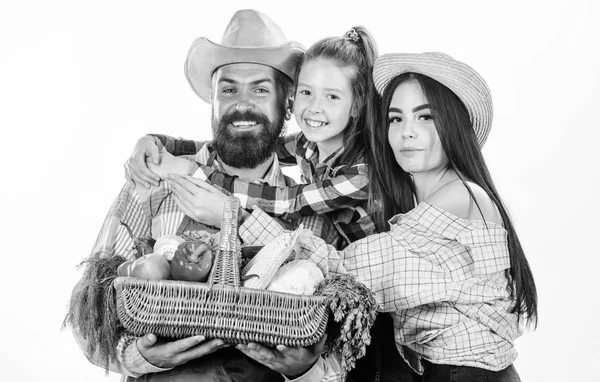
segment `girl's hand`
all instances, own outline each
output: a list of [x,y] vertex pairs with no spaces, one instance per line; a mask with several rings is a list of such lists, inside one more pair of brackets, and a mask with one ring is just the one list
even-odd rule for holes
[[204,181],[187,176],[184,177],[176,174],[170,174],[166,180],[171,187],[173,191],[177,205],[186,215],[201,223],[220,228],[223,205],[227,197],[223,192]]
[[182,157],[176,157],[163,149],[158,155],[159,160],[157,161],[161,164],[154,164],[148,157],[147,168],[159,177],[160,180],[166,180],[169,174],[175,174],[183,176],[189,175],[191,161]]
[[130,157],[125,163],[125,179],[134,187],[137,185],[148,188],[152,185],[158,186],[160,179],[152,170],[148,168],[147,163],[148,162],[154,163],[156,165],[160,164],[159,150],[155,142],[154,136],[144,136],[138,140]]
[[289,378],[295,378],[307,372],[313,366],[325,349],[325,341],[327,336],[325,334],[318,343],[309,347],[301,348],[287,347],[283,345],[279,345],[275,348],[268,347],[255,343],[250,343],[246,345],[237,345],[236,348],[251,358],[275,371],[285,375]]

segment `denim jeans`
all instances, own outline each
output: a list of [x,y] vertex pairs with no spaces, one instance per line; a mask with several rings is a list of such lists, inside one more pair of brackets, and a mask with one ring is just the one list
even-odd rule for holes
[[496,382],[520,382],[520,379],[513,364],[500,371],[496,372],[474,367],[435,364],[422,360],[421,362],[425,370],[423,376],[423,381],[426,382]]
[[371,343],[367,348],[365,356],[357,361],[356,367],[350,371],[346,382],[421,382],[421,376],[413,371],[410,367],[404,360],[397,350],[394,338],[393,325],[393,321],[390,315],[386,313],[379,313],[377,318],[370,332],[371,336]]

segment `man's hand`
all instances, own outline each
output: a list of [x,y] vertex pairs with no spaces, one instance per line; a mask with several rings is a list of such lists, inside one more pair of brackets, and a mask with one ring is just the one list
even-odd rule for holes
[[144,136],[138,140],[130,157],[125,163],[125,179],[134,187],[138,185],[149,189],[151,184],[157,186],[160,179],[153,171],[148,168],[147,162],[151,162],[157,165],[160,164],[159,150],[155,142],[154,136]]
[[174,174],[170,174],[166,181],[172,188],[175,198],[174,198],[178,206],[184,214],[201,223],[216,227],[220,227],[224,201],[228,198],[225,194],[215,187],[201,180],[193,178],[188,176],[184,177]]
[[250,343],[247,345],[237,345],[236,348],[251,358],[275,371],[285,375],[289,378],[295,378],[307,372],[315,363],[325,349],[325,341],[327,336],[325,334],[318,343],[306,348],[301,348],[287,347],[283,345],[279,345],[275,348],[271,348],[255,343]]
[[230,346],[220,339],[216,339],[204,342],[204,336],[194,336],[170,342],[159,341],[156,335],[152,334],[148,334],[137,339],[136,345],[142,356],[150,363],[155,366],[165,368],[171,368],[211,353],[219,349]]

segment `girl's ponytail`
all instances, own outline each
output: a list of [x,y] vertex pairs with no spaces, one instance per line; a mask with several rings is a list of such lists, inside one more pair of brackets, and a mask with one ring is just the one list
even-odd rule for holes
[[339,160],[341,164],[349,166],[358,163],[364,163],[368,153],[370,131],[378,125],[376,120],[377,116],[376,100],[377,94],[373,85],[372,72],[374,63],[378,55],[378,51],[375,41],[368,30],[362,26],[355,26],[342,36],[325,38],[311,46],[304,55],[304,63],[317,59],[325,59],[330,60],[340,67],[349,69],[349,81],[353,96],[353,102],[351,114],[348,125],[344,132],[344,151]]

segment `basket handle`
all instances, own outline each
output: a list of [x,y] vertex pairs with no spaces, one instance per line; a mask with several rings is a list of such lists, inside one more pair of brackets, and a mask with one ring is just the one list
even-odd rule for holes
[[222,215],[220,236],[218,249],[224,251],[239,251],[238,228],[238,219],[240,204],[239,199],[229,196],[224,202]]
[[240,203],[239,199],[231,196],[224,201],[221,223],[221,228],[217,253],[211,271],[208,282],[211,284],[223,284],[237,286],[241,286],[240,277],[240,266],[241,256],[238,238],[238,218]]

